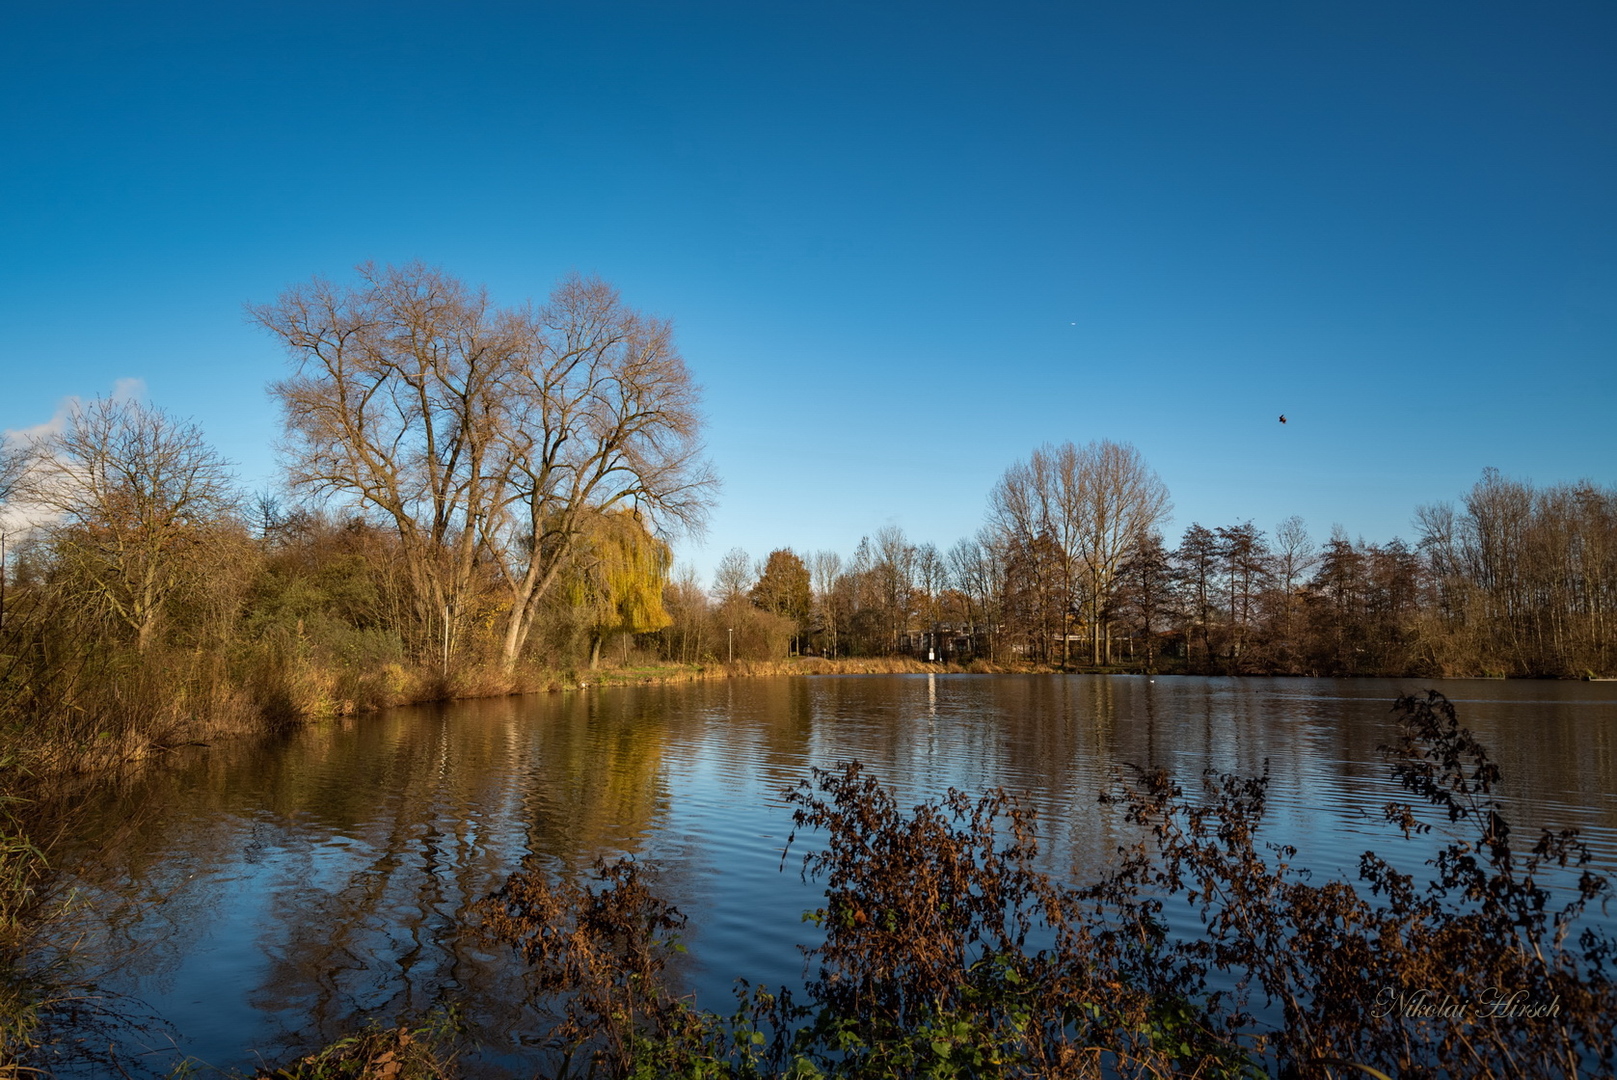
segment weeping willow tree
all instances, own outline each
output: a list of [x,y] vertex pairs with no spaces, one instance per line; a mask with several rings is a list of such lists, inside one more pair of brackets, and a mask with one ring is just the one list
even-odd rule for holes
[[660,630],[672,622],[663,605],[663,589],[673,557],[669,546],[648,532],[639,514],[632,510],[608,510],[589,513],[575,544],[562,595],[589,633],[591,669],[597,668],[603,641],[615,634],[635,635]]

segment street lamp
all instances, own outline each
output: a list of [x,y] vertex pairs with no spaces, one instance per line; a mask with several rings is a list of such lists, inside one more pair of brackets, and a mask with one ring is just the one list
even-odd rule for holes
[[728,638],[729,644],[729,663],[733,664],[734,659],[733,636],[734,631],[733,628],[728,628],[727,632],[729,636]]

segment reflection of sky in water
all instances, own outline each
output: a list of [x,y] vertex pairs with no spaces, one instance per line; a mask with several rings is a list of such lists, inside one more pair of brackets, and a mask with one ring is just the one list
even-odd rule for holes
[[[792,826],[783,790],[820,766],[855,757],[896,788],[905,807],[955,786],[973,792],[994,784],[1025,791],[1040,812],[1047,870],[1088,880],[1131,835],[1095,797],[1119,763],[1168,767],[1190,791],[1205,768],[1255,776],[1268,761],[1273,780],[1266,838],[1296,844],[1318,883],[1335,874],[1351,877],[1369,847],[1414,868],[1433,845],[1403,845],[1380,820],[1382,805],[1400,795],[1375,747],[1392,736],[1390,699],[1410,687],[1390,681],[864,676],[714,682],[417,708],[307,729],[272,746],[217,749],[186,767],[152,776],[100,810],[100,830],[141,822],[82,868],[90,887],[150,902],[101,906],[109,922],[99,930],[110,987],[140,996],[173,1025],[182,1050],[218,1065],[247,1066],[340,1034],[370,1015],[385,1020],[455,998],[478,1027],[488,1071],[520,1061],[534,1021],[514,1005],[515,967],[455,936],[465,911],[532,852],[552,868],[585,869],[598,854],[632,853],[652,869],[660,891],[692,917],[679,975],[706,1005],[727,1010],[735,976],[773,984],[798,980],[811,931],[799,918],[820,901],[820,888],[799,881],[800,858],[819,838],[800,837],[782,871],[781,849]],[[1441,683],[1501,763],[1518,820],[1582,826],[1608,869],[1617,850],[1617,684]]]

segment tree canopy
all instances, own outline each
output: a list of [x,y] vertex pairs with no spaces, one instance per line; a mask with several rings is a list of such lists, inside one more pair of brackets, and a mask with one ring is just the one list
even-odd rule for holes
[[790,548],[782,548],[771,552],[766,561],[762,574],[748,594],[753,603],[767,611],[792,619],[800,626],[806,626],[811,616],[813,603],[810,574],[802,559]]

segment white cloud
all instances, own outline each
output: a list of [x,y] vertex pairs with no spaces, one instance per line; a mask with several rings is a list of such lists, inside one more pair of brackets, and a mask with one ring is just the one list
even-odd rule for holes
[[114,401],[134,400],[138,401],[144,399],[146,395],[146,385],[143,379],[136,377],[126,377],[116,380],[111,396]]
[[[77,396],[69,396],[60,400],[51,418],[38,424],[23,428],[7,429],[0,436],[7,446],[22,446],[63,431],[68,419],[82,408],[83,400]],[[139,401],[145,397],[146,385],[143,379],[136,377],[124,377],[116,380],[108,397],[114,401]]]
[[3,435],[5,444],[10,447],[24,446],[63,431],[67,421],[80,408],[81,400],[77,397],[69,397],[61,400],[51,418],[38,424],[22,428],[6,430]]

